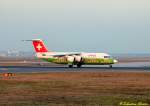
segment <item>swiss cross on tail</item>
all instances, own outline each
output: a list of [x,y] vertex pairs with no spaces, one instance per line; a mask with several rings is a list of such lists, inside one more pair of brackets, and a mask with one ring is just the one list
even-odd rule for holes
[[36,52],[48,52],[48,50],[44,44],[42,40],[38,39],[34,39],[36,40],[33,40],[33,44]]

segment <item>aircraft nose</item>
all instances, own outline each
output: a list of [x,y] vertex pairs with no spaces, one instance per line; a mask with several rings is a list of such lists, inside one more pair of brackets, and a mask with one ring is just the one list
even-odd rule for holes
[[118,63],[118,60],[114,59],[114,61],[113,59],[114,63]]

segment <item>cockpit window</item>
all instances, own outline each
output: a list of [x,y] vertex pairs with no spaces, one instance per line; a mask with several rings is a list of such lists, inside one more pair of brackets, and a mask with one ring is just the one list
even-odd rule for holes
[[110,58],[110,56],[104,56],[104,58]]

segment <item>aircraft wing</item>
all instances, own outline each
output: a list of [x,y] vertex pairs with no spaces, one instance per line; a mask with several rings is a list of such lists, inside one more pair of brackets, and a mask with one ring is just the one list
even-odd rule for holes
[[61,54],[53,54],[49,56],[58,57],[70,56],[77,55],[81,55],[81,53],[65,53]]

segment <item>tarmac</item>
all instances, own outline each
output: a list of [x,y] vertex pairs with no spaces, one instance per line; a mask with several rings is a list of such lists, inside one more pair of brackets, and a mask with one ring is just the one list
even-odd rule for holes
[[32,64],[24,66],[25,65],[18,65],[20,66],[16,65],[10,66],[4,65],[6,66],[0,66],[0,73],[8,72],[19,73],[23,73],[38,72],[42,72],[40,73],[45,72],[81,72],[79,71],[88,72],[92,72],[109,71],[119,71],[119,72],[121,71],[126,72],[124,71],[130,72],[135,71],[133,72],[138,71],[145,71],[150,72],[150,62],[130,62],[126,63],[119,63],[112,66],[114,67],[110,68],[106,65],[103,66],[99,65],[83,65],[82,68],[77,68],[76,66],[73,68],[68,68],[68,66],[66,65],[52,65],[54,64],[46,65],[32,65]]
[[98,106],[116,106],[122,102],[126,102],[137,103],[136,100],[143,103],[150,104],[150,62],[150,58],[126,58],[121,60],[111,68],[107,65],[101,66],[103,65],[85,65],[81,68],[74,67],[69,69],[67,65],[60,65],[38,61],[32,60],[28,60],[24,61],[23,59],[17,60],[12,60],[8,59],[8,60],[1,59],[0,64],[0,91],[1,89],[0,96],[0,106],[15,106],[26,105],[31,106],[40,105],[64,106],[68,105],[73,106],[89,106],[93,105]]

